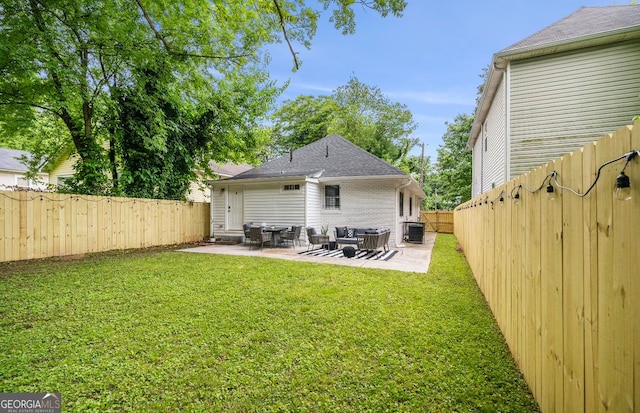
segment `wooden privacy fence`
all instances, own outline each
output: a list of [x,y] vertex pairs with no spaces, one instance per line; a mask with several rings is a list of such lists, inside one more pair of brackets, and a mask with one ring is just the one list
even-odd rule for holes
[[0,262],[97,252],[119,249],[139,248],[162,245],[168,245],[201,240],[209,236],[209,204],[147,199],[107,197],[19,191],[0,191]]
[[[545,177],[556,170],[559,184],[583,194],[595,179],[598,166],[640,147],[640,121],[632,127],[625,127],[598,141],[535,170],[460,206],[455,213],[455,233],[472,269],[477,282],[494,314],[514,357],[543,412],[623,412],[640,411],[640,174],[640,157],[631,160],[625,171],[631,180],[632,200],[620,201],[613,196],[616,179],[624,165],[624,159],[603,167],[601,176],[593,190],[586,197],[579,197],[566,190],[555,188],[555,199],[547,200]],[[514,198],[520,183],[533,190],[543,185],[541,190],[533,194],[521,187],[519,204]]]
[[454,232],[454,211],[421,211],[421,221],[425,223],[425,231],[429,232],[452,233]]

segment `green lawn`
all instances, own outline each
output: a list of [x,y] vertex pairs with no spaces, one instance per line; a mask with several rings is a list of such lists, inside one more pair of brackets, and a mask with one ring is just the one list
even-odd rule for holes
[[461,254],[456,252],[454,236],[438,235],[429,274],[423,274],[314,264],[272,259],[156,251],[109,253],[72,261],[49,260],[0,265],[0,392],[62,392],[63,411],[213,411],[378,412],[382,411],[431,412],[526,412],[539,410],[513,360]]

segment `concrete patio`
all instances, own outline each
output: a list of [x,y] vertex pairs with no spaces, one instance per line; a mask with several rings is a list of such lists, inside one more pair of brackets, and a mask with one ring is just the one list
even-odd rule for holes
[[398,251],[391,259],[387,261],[343,258],[317,257],[300,255],[299,253],[306,250],[307,246],[292,248],[266,248],[262,249],[241,244],[227,245],[213,243],[203,246],[179,250],[185,252],[248,256],[257,256],[271,258],[339,265],[367,268],[374,268],[412,272],[426,273],[429,267],[433,247],[436,237],[436,233],[426,231],[423,244],[405,243],[392,249]]

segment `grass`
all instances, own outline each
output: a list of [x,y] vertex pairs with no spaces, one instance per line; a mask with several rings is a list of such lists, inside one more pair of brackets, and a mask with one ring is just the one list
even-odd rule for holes
[[215,411],[378,412],[382,411],[469,412],[534,412],[539,410],[517,368],[461,254],[455,251],[455,237],[439,234],[428,275],[270,259],[182,253],[167,251],[103,254],[68,262],[52,260],[0,265],[0,392],[61,391],[64,411]]

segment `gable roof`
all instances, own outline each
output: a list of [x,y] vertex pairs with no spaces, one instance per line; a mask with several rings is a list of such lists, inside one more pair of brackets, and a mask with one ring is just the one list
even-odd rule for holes
[[12,171],[22,173],[28,172],[28,167],[21,162],[20,159],[23,155],[29,159],[32,157],[32,154],[26,151],[17,150],[4,148],[0,148],[0,170],[7,171]]
[[[551,46],[559,46],[565,44],[591,40],[601,37],[616,35],[620,36],[628,32],[637,32],[640,28],[640,8],[636,5],[627,5],[625,6],[582,7],[575,12],[526,38],[500,51],[497,56],[505,56],[529,50],[547,48]],[[626,40],[617,37],[616,41]]]
[[626,5],[622,6],[584,7],[524,39],[494,54],[487,75],[484,89],[479,101],[467,146],[469,150],[473,147],[480,133],[482,124],[485,120],[509,61],[562,52],[634,39],[640,39],[640,5]]
[[406,173],[380,159],[335,133],[296,150],[291,153],[268,162],[258,167],[242,173],[226,180],[227,181],[247,179],[293,177],[335,178],[340,177],[409,177]]

